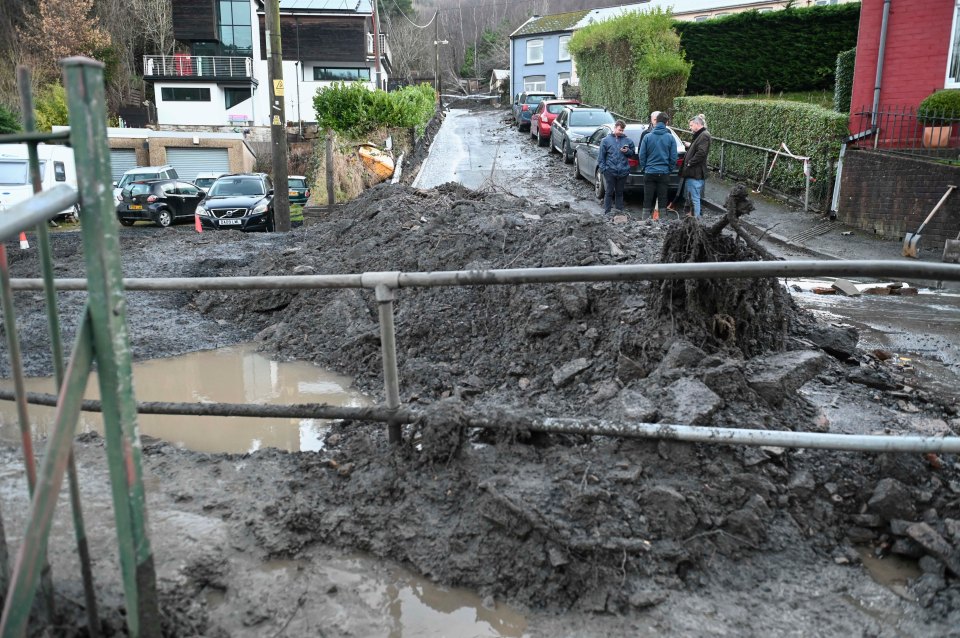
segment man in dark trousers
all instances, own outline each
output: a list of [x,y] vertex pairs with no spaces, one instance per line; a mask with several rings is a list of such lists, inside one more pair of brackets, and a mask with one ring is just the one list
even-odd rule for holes
[[636,156],[636,149],[631,139],[624,134],[625,122],[621,120],[616,120],[612,132],[601,141],[598,154],[598,167],[605,181],[604,214],[611,214],[611,204],[615,204],[618,213],[624,213],[624,190],[630,170],[628,159]]
[[644,173],[644,191],[643,218],[647,220],[652,214],[654,201],[667,202],[667,196],[670,173],[677,160],[677,147],[675,139],[670,131],[665,127],[669,117],[664,113],[659,113],[656,117],[656,125],[649,134],[644,137],[639,150],[639,163]]

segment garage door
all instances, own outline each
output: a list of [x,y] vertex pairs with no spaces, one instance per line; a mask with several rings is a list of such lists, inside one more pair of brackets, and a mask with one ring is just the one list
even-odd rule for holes
[[111,161],[112,181],[119,181],[123,174],[127,171],[137,166],[135,149],[111,149],[110,153]]
[[175,168],[181,179],[192,180],[201,172],[221,172],[226,173],[230,172],[227,149],[181,148],[166,148],[167,163]]

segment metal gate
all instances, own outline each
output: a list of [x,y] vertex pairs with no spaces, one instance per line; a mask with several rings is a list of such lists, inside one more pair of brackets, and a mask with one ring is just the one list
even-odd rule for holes
[[219,148],[168,148],[166,152],[167,162],[175,168],[180,178],[193,181],[200,172],[230,173],[228,150]]
[[111,174],[113,182],[118,182],[126,171],[137,167],[136,154],[135,150],[131,149],[110,149],[111,169]]

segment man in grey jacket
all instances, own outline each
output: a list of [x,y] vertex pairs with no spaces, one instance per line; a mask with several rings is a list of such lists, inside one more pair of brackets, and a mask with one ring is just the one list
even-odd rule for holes
[[651,218],[654,200],[661,202],[668,202],[667,195],[671,170],[676,164],[678,155],[676,142],[672,134],[666,127],[668,116],[664,113],[659,113],[656,118],[657,123],[650,133],[644,137],[640,146],[639,157],[639,163],[644,173],[644,192],[643,219]]

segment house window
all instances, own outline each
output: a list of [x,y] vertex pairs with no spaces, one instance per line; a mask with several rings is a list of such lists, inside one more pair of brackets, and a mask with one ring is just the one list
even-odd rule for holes
[[323,67],[313,67],[313,79],[319,81],[342,81],[346,82],[359,81],[370,81],[370,68],[345,68]]
[[65,166],[63,162],[55,161],[54,164],[54,169],[55,181],[61,182],[66,181]]
[[558,61],[563,61],[570,60],[570,55],[568,50],[568,46],[570,41],[571,36],[567,35],[563,35],[559,37],[559,48]]
[[221,0],[218,4],[219,14],[219,27],[222,55],[229,56],[252,56],[252,33],[250,9],[250,3],[246,0]]
[[211,101],[210,92],[210,88],[163,87],[161,90],[161,100],[165,102],[182,101],[203,101],[207,102]]
[[960,88],[960,32],[960,0],[956,0],[955,5],[951,35],[948,62],[947,76],[945,82],[945,88]]
[[543,39],[537,39],[535,40],[528,40],[526,44],[527,53],[526,64],[539,64],[543,63]]
[[839,0],[816,0],[816,6],[832,5],[836,5],[838,1]]
[[542,74],[537,76],[528,76],[524,77],[524,92],[541,91],[546,91],[546,77]]
[[570,72],[563,72],[558,74],[558,83],[557,81],[558,93],[562,92],[562,88],[564,83],[570,83]]
[[250,98],[251,96],[251,92],[249,88],[224,87],[225,108],[228,109]]
[[702,15],[696,17],[695,20],[697,22],[705,21],[705,20],[709,19],[710,15]]

